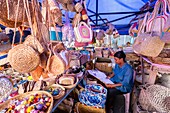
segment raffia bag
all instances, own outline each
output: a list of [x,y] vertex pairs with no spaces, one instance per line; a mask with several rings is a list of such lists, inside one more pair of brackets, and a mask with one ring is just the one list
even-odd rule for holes
[[139,101],[141,105],[141,101],[145,99],[146,101],[148,98],[148,101],[146,102],[150,103],[151,106],[157,110],[155,111],[169,113],[170,111],[170,109],[166,107],[168,106],[167,104],[169,103],[165,103],[165,99],[168,97],[170,97],[170,89],[160,85],[151,85],[147,87],[145,91],[146,91],[145,94],[146,95],[140,95],[140,97]]
[[37,38],[31,35],[29,35],[28,37],[27,35],[26,41],[25,39],[24,44],[29,46],[33,48],[39,52],[39,53],[43,53],[44,51],[44,49],[41,44],[37,39]]
[[[144,29],[146,25],[145,23],[146,23],[149,13],[146,13],[144,20],[139,31],[139,34],[135,40],[135,41],[133,45],[133,51],[134,49],[135,53],[140,54],[146,56],[155,57],[159,55],[163,49],[165,44],[162,40],[161,42],[160,36],[160,32],[155,32],[151,30],[151,32],[145,32]],[[153,29],[153,26],[152,27]]]
[[105,113],[105,109],[98,108],[90,106],[85,105],[80,103],[81,102],[77,102],[75,106],[75,112],[78,113]]
[[40,59],[39,55],[32,47],[21,44],[16,46],[10,50],[9,51],[8,56],[8,60],[10,64],[12,67],[13,68],[17,71],[23,73],[27,73],[32,71],[37,68],[37,67],[40,63]]
[[[0,24],[5,25],[3,26],[14,28],[15,22],[13,21],[8,20],[8,15],[7,17],[8,12],[7,11],[7,7],[6,0],[0,0],[0,16],[1,14],[0,19]],[[23,23],[21,22],[17,22],[17,27],[21,25]]]

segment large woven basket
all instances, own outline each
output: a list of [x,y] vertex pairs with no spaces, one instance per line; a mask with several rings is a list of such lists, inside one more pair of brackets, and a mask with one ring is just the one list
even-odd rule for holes
[[10,64],[12,67],[13,68],[17,71],[23,73],[27,73],[32,71],[35,70],[40,63],[40,59],[39,55],[32,47],[24,45],[25,44],[21,44],[16,46],[10,50],[9,51],[8,56],[8,60]]
[[78,113],[106,113],[105,110],[105,109],[98,108],[90,106],[85,105],[80,103],[81,102],[77,102],[75,106],[75,112]]
[[12,98],[1,104],[0,105],[0,111],[4,109],[9,106],[9,105],[11,101],[12,100],[17,99],[21,99],[27,97],[31,96],[29,95],[40,94],[44,94],[51,98],[51,103],[48,109],[47,113],[50,113],[52,109],[53,105],[53,96],[49,93],[45,91],[31,91],[33,92],[29,92],[22,94],[18,95]]
[[[145,102],[145,104],[150,105],[149,104],[153,107],[151,108],[155,108],[157,110],[155,111],[169,113],[170,111],[170,109],[166,106],[168,106],[167,103],[165,103],[166,98],[169,97],[170,97],[170,89],[167,88],[163,86],[159,85],[151,85],[147,87],[145,91],[145,95],[140,94],[139,101],[141,105],[143,103],[141,102],[147,101],[148,103]],[[144,107],[143,105],[140,106]],[[146,105],[144,106],[148,107]],[[148,110],[147,108],[146,110]]]

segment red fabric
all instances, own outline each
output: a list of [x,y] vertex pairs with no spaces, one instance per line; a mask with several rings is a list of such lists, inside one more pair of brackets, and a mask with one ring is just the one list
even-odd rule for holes
[[83,47],[88,45],[88,42],[79,42],[75,41],[75,45],[74,43],[75,47]]

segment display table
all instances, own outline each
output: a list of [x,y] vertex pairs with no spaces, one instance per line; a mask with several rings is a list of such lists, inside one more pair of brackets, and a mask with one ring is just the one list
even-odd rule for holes
[[66,97],[67,99],[67,97],[76,87],[83,79],[85,75],[84,72],[83,74],[79,79],[78,84],[77,82],[76,86],[71,89],[67,90],[69,89],[66,90],[65,95],[61,98],[57,100],[54,100],[54,101],[53,110],[52,108],[51,113],[54,113],[57,108],[58,107],[61,102],[62,104],[62,102]]

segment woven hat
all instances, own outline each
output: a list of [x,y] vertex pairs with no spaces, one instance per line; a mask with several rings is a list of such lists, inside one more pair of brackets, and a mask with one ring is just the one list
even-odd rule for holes
[[8,54],[8,58],[7,56],[9,62],[12,67],[13,68],[17,71],[23,73],[27,73],[32,71],[35,70],[40,63],[40,59],[39,55],[32,47],[22,44],[16,46],[15,47],[10,50],[9,50]]

